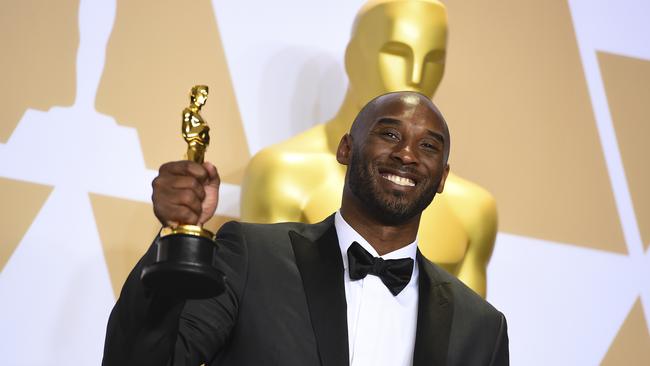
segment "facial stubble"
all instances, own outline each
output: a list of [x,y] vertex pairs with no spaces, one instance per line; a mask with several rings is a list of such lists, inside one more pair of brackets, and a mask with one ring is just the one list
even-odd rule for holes
[[[360,149],[354,149],[350,161],[348,182],[351,191],[365,207],[367,212],[381,222],[388,225],[396,225],[406,222],[422,212],[433,200],[442,177],[442,172],[435,177],[419,179],[414,192],[410,195],[398,190],[387,191],[380,187],[380,180],[385,179],[379,175],[377,167],[366,157],[361,153]],[[391,168],[399,170],[409,170],[410,168],[394,164]]]

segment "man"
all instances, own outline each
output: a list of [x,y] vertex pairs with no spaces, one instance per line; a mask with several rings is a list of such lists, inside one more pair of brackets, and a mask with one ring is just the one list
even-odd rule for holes
[[[319,224],[288,223],[268,225],[230,222],[224,225],[218,234],[219,257],[217,265],[227,276],[226,292],[211,299],[186,301],[157,294],[143,287],[139,279],[142,267],[154,260],[151,248],[129,276],[109,320],[103,365],[197,365],[203,363],[215,365],[417,365],[508,365],[508,340],[504,316],[455,278],[427,260],[417,250],[417,232],[421,215],[436,193],[442,192],[448,172],[449,134],[443,117],[426,96],[413,92],[398,92],[377,97],[362,109],[348,133],[341,138],[336,159],[347,168],[341,209]],[[215,168],[208,163],[175,162],[163,165],[153,185],[154,212],[162,223],[201,223],[210,218],[216,209],[219,178]]]

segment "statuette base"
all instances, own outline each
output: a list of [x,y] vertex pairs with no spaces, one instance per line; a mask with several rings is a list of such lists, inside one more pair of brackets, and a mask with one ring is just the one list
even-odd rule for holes
[[200,230],[189,230],[190,233],[184,232],[180,228],[194,225],[182,225],[163,236],[163,231],[157,242],[156,261],[143,269],[141,276],[144,285],[161,293],[188,299],[197,299],[213,297],[222,293],[225,288],[225,278],[222,272],[214,267],[214,262],[217,248],[210,232],[197,226]]

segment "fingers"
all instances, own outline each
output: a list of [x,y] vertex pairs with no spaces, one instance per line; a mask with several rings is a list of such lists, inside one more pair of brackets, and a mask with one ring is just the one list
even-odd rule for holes
[[[158,185],[159,183],[162,189],[167,190],[173,189],[174,190],[178,190],[180,195],[193,193],[193,195],[200,201],[204,200],[205,194],[204,185],[200,183],[198,179],[192,176],[160,176],[155,179],[159,179]],[[186,191],[186,190],[191,192],[184,193],[181,191]]]
[[164,176],[154,179],[152,199],[154,204],[154,212],[159,219],[164,224],[168,224],[173,221],[189,224],[195,224],[202,211],[202,198],[204,193],[198,194],[194,189],[184,188],[176,188],[167,184]]
[[189,161],[179,161],[162,165],[157,176],[152,183],[153,190],[152,197],[156,217],[165,225],[172,226],[176,223],[197,224],[204,210],[203,205],[206,195],[205,185],[210,183],[216,173],[216,168],[210,172],[202,165]]
[[191,208],[186,205],[177,205],[170,202],[162,201],[157,204],[154,204],[154,213],[161,223],[166,226],[175,227],[180,223],[189,224],[195,224],[198,222],[200,215],[200,210],[198,213],[195,208]]
[[[191,176],[199,180],[200,183],[204,183],[209,177],[208,171],[206,169],[203,165],[187,160],[182,160],[184,161],[169,162],[162,165],[159,170],[159,175],[168,175],[187,176]],[[212,166],[216,170],[217,169]]]

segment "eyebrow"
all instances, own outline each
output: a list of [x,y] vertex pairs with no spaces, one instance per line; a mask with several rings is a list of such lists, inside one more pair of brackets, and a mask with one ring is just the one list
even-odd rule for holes
[[[388,117],[383,117],[376,121],[376,125],[381,125],[398,126],[402,124],[403,122],[397,119],[392,118]],[[432,131],[434,130],[427,129],[427,134],[434,139],[439,141],[440,143],[444,144],[445,140],[444,135],[438,132]]]

